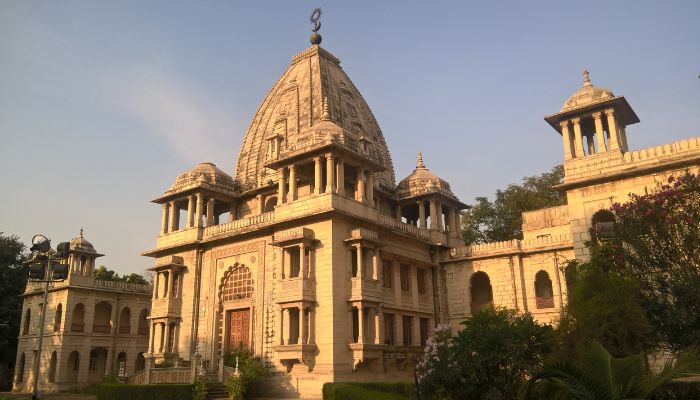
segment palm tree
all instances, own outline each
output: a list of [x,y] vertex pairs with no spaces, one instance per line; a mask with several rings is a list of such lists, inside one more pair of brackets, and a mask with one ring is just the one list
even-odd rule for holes
[[526,399],[540,398],[590,400],[619,400],[646,399],[663,384],[677,378],[686,377],[700,374],[700,353],[698,347],[692,347],[673,360],[667,362],[659,373],[652,372],[648,367],[643,353],[621,358],[613,358],[597,340],[589,339],[581,345],[571,362],[559,362],[547,366],[531,378],[521,393],[521,398]]

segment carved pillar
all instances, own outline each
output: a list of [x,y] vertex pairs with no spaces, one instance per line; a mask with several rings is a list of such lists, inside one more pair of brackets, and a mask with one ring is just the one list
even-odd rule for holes
[[425,210],[424,201],[422,200],[417,201],[418,206],[419,218],[420,228],[427,228],[427,224]]
[[619,133],[620,142],[619,145],[620,147],[623,152],[627,152],[628,150],[628,145],[626,135],[626,128],[623,124],[618,127]]
[[597,142],[598,140],[597,153],[601,153],[606,151],[605,141],[604,134],[602,119],[602,112],[597,112],[592,114],[594,120]]
[[202,226],[203,203],[203,197],[202,193],[197,193],[196,198],[196,207],[195,226],[198,227],[198,228]]
[[592,134],[588,134],[587,136],[586,134],[587,150],[589,155],[595,154],[595,145],[594,141],[593,136]]
[[161,322],[160,324],[159,322],[159,340],[160,338],[158,349],[159,349],[158,353],[163,353],[164,346],[165,324]]
[[437,222],[437,209],[435,200],[429,200],[430,216],[430,225],[429,229],[434,230],[436,230],[438,225]]
[[286,181],[285,172],[284,168],[280,168],[278,171],[278,194],[277,205],[281,205],[281,204],[285,203],[286,193]]
[[314,160],[314,193],[319,195],[322,191],[322,174],[321,157],[315,157]]
[[263,201],[264,199],[262,194],[258,194],[259,195],[256,195],[257,212],[257,216],[258,215],[262,214],[264,209],[264,205]]
[[149,344],[148,353],[154,353],[155,330],[155,323],[151,322],[150,327]]
[[344,196],[345,194],[345,188],[344,165],[344,161],[340,159],[338,159],[336,163],[337,175],[337,193]]
[[360,167],[360,168],[357,169],[357,183],[356,200],[364,203],[365,199],[365,178],[364,169]]
[[316,308],[312,307],[309,310],[309,334],[308,343],[310,344],[314,344],[315,342],[315,328],[316,322],[315,309]]
[[236,201],[232,201],[230,205],[229,214],[229,222],[236,221],[234,220],[238,219],[237,214],[237,203]]
[[289,189],[291,200],[289,201],[295,201],[298,197],[297,185],[296,170],[296,166],[293,164],[289,166]]
[[373,195],[374,191],[373,176],[373,172],[369,171],[367,172],[366,181],[366,185],[367,187],[366,192],[367,202],[370,207],[374,207],[374,197]]
[[298,306],[299,324],[299,337],[297,341],[298,344],[305,344],[306,329],[305,324],[305,309],[302,303]]
[[169,206],[170,210],[169,221],[170,223],[169,232],[173,232],[178,230],[179,220],[178,222],[179,212],[175,204],[175,201],[171,201]]
[[402,220],[402,212],[401,205],[397,205],[395,211],[396,209],[396,218],[400,223]]
[[561,121],[560,125],[562,132],[562,134],[564,149],[565,160],[568,160],[572,158],[572,146],[570,133],[569,128],[569,121]]
[[585,156],[583,145],[581,129],[580,124],[580,118],[573,118],[572,120],[574,131],[574,139],[575,157],[581,157]]
[[357,308],[358,310],[358,341],[356,341],[360,344],[364,344],[364,308],[362,304],[359,304]]
[[375,339],[375,344],[382,344],[384,340],[383,323],[383,311],[382,306],[380,303],[376,309],[375,322],[375,330],[376,334]]
[[280,346],[285,344],[284,337],[284,309],[280,305],[278,317],[279,321],[279,327],[278,329],[280,341],[279,342]]
[[162,222],[161,233],[163,234],[167,234],[168,232],[168,221],[169,205],[167,202],[162,204]]
[[195,195],[189,195],[188,198],[187,217],[187,221],[186,228],[190,228],[193,226],[194,220]]
[[438,201],[436,201],[436,211],[437,221],[436,219],[437,225],[437,230],[441,232],[443,231],[443,218],[442,203]]
[[306,244],[302,242],[300,246],[300,277],[305,278],[303,277],[307,277],[308,273],[306,262]]
[[608,126],[609,140],[609,144],[610,150],[619,150],[618,132],[616,116],[614,114],[614,109],[609,109],[604,111],[607,118]]
[[356,245],[357,259],[357,272],[356,277],[364,277],[364,264],[362,246],[359,244]]
[[214,225],[215,202],[215,199],[211,198],[207,201],[206,214],[206,226],[208,227]]
[[335,167],[334,158],[333,154],[328,154],[326,157],[327,180],[326,193],[335,193]]

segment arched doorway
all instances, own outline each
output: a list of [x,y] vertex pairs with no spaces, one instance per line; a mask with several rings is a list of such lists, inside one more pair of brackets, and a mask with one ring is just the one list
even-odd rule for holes
[[493,300],[492,286],[491,286],[489,277],[485,272],[480,271],[473,274],[470,281],[471,305],[471,313],[473,314],[477,312],[487,305],[492,304]]
[[126,366],[127,364],[127,354],[123,351],[118,354],[117,359],[117,374],[119,378],[126,378],[127,376]]
[[220,285],[219,290],[221,309],[220,321],[223,325],[223,338],[221,338],[225,349],[228,350],[239,347],[251,348],[252,312],[254,287],[253,284],[252,274],[249,268],[243,265],[234,265],[225,273]]
[[133,372],[138,372],[144,370],[145,368],[145,358],[142,352],[137,354],[135,365],[135,371]]
[[119,324],[119,334],[130,334],[131,330],[131,316],[129,307],[124,307],[120,313]]
[[111,317],[112,307],[111,303],[104,301],[100,301],[95,306],[94,313],[94,317],[92,331],[94,333],[102,333],[107,334],[111,333]]
[[90,351],[89,361],[88,380],[89,383],[101,382],[104,378],[106,370],[107,364],[107,348],[98,347],[94,348]]
[[537,309],[554,308],[554,302],[552,284],[551,280],[548,273],[544,270],[540,270],[535,276],[535,283],[536,305]]
[[68,361],[66,367],[65,381],[70,383],[77,382],[78,378],[78,374],[80,366],[80,354],[76,351],[72,351],[69,356]]
[[51,355],[48,379],[50,383],[55,383],[56,374],[57,360],[57,355],[56,351],[53,351]]

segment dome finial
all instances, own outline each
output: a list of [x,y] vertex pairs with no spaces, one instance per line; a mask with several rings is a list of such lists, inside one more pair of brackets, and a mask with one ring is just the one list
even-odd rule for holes
[[584,68],[583,74],[584,80],[584,82],[583,87],[592,86],[591,82],[590,81],[590,77],[587,68]]
[[324,97],[323,101],[322,112],[321,120],[327,121],[330,120],[330,116],[329,112],[328,101],[327,97]]
[[83,229],[81,226],[79,234],[79,238],[83,238]]
[[425,166],[423,160],[422,152],[420,151],[419,150],[418,155],[416,169],[425,169]]
[[310,20],[312,24],[312,30],[311,28],[312,33],[310,37],[310,41],[312,45],[320,45],[322,41],[322,36],[317,32],[320,30],[321,26],[320,18],[322,13],[320,8],[316,7],[311,13]]

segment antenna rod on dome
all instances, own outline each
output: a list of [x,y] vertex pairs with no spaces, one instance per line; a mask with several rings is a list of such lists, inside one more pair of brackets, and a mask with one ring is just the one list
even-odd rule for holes
[[322,38],[318,31],[320,30],[321,26],[320,18],[322,14],[321,9],[317,6],[312,12],[310,19],[312,25],[311,29],[312,33],[310,37],[310,41],[312,45],[320,45]]

